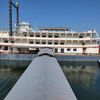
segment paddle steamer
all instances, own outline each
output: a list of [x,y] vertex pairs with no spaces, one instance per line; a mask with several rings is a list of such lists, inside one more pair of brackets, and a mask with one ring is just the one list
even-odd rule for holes
[[9,35],[9,31],[0,31],[0,53],[3,54],[18,54],[23,53],[27,54],[31,53],[35,54],[42,48],[47,48],[45,47],[52,48],[55,54],[73,55],[98,55],[100,50],[99,49],[99,38],[98,33],[94,30],[83,32],[77,32],[69,30],[69,28],[65,27],[45,27],[36,29],[32,29],[29,23],[23,22],[19,24],[19,27],[17,31],[13,31],[13,35],[11,36]]

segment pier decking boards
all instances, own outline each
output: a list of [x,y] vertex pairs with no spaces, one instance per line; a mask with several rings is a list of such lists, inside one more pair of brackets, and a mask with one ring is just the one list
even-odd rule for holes
[[38,54],[38,55],[31,63],[21,77],[17,82],[15,85],[4,100],[77,100],[77,99],[70,86],[61,69],[56,59],[53,54],[52,50],[50,49],[44,48],[46,49],[42,49]]

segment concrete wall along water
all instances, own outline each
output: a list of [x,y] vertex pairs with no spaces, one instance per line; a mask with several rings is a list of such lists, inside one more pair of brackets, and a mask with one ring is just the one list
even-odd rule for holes
[[[56,57],[58,61],[98,61],[100,58],[100,56],[95,56],[91,55],[93,56],[83,55],[65,55],[67,56],[61,55],[55,55],[55,57]],[[0,54],[0,60],[32,60],[38,55],[31,54]]]

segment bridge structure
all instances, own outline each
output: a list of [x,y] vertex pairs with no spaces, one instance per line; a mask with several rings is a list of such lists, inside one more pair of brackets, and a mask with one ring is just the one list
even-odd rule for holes
[[33,59],[33,60],[26,70],[14,86],[5,98],[4,100],[77,100],[77,99],[71,87],[62,71],[59,64],[58,63],[52,51],[52,49],[44,48],[45,49],[41,49],[36,58]]

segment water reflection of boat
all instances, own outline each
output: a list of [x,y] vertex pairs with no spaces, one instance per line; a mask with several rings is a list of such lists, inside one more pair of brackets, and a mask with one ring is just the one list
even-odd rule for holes
[[82,66],[92,66],[90,67],[98,66],[98,63],[95,61],[59,61],[59,64],[63,66],[67,66],[65,65],[70,66],[75,66],[73,67]]
[[95,80],[95,76],[98,68],[95,66],[94,67],[90,66],[62,66],[62,69],[64,73],[68,80],[71,80],[69,81],[74,82],[74,84],[77,83],[81,84],[80,83],[84,85],[86,87],[90,87],[92,81],[93,82]]
[[11,70],[11,68],[0,68],[0,72],[12,71]]
[[83,66],[82,65],[82,69],[85,69],[87,67]]
[[93,74],[91,73],[96,73],[96,68],[95,67],[87,66],[75,66],[77,67],[69,66],[62,66],[62,70],[65,72],[78,72],[89,73]]

